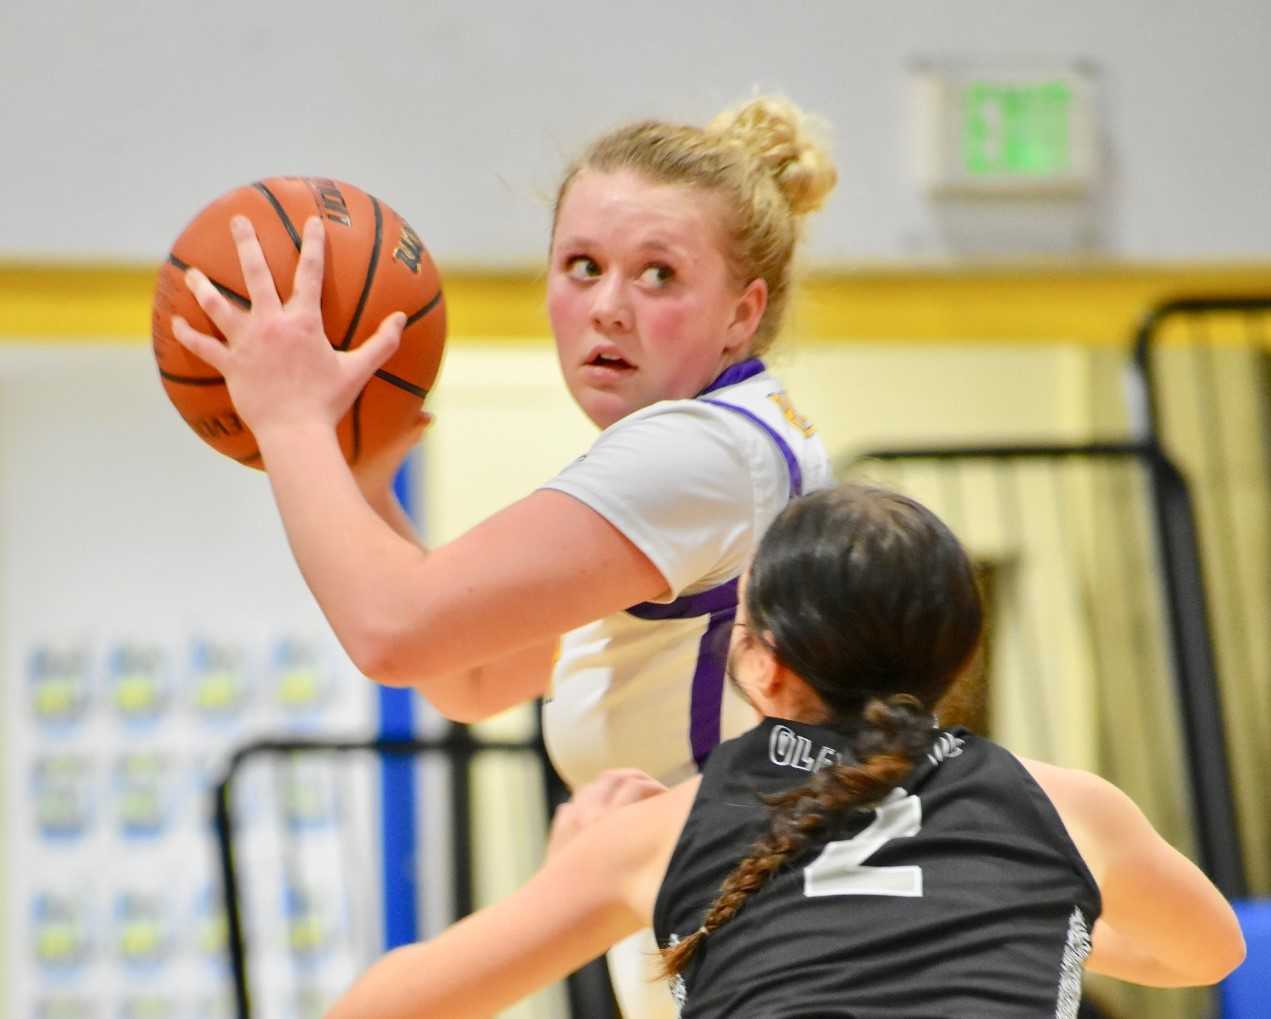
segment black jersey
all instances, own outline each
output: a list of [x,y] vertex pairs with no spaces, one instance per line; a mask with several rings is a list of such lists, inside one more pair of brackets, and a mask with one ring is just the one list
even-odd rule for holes
[[[1008,750],[961,729],[939,730],[931,752],[876,810],[853,812],[835,821],[814,844],[753,893],[733,919],[705,938],[674,988],[683,1019],[998,1019],[1065,1019],[1076,1015],[1090,930],[1101,908],[1098,889],[1047,796]],[[804,785],[813,770],[849,755],[845,735],[821,727],[769,718],[748,734],[720,745],[711,755],[655,904],[654,931],[663,946],[698,930],[724,879],[767,828],[768,808],[758,796]]]

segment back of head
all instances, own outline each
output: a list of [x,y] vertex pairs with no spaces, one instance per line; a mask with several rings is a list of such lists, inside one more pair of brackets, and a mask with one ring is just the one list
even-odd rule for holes
[[816,128],[816,122],[788,100],[759,96],[714,118],[705,128],[650,120],[623,126],[595,140],[567,172],[557,195],[557,211],[575,176],[585,170],[610,173],[628,170],[656,183],[697,188],[718,198],[724,252],[736,282],[742,286],[759,277],[768,285],[768,304],[752,343],[751,353],[763,354],[780,331],[791,288],[793,254],[799,238],[802,217],[822,206],[837,181],[837,173]]
[[908,694],[929,711],[951,684],[976,649],[982,629],[982,609],[973,569],[960,543],[936,515],[909,497],[881,489],[850,484],[812,494],[789,505],[766,533],[755,556],[745,597],[750,628],[769,632],[779,660],[807,682],[837,719],[855,718],[868,702]]
[[727,877],[698,930],[662,952],[666,973],[681,973],[706,937],[730,921],[771,877],[806,851],[834,815],[884,800],[928,750],[935,732],[930,712],[977,647],[982,625],[981,606],[972,568],[959,542],[938,518],[919,503],[897,493],[852,483],[799,498],[784,510],[765,533],[750,569],[745,596],[747,628],[768,643],[777,658],[815,691],[830,717],[817,720],[850,734],[850,757],[814,772],[805,784],[765,798],[771,809],[770,826]]

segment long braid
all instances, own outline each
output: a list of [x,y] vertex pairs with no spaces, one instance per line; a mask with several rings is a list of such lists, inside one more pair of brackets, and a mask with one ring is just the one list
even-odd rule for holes
[[981,637],[982,609],[973,571],[964,550],[946,526],[921,504],[895,492],[849,484],[803,496],[781,512],[761,540],[745,584],[743,630],[734,632],[734,642],[758,641],[789,674],[803,684],[817,707],[795,717],[812,722],[814,716],[847,736],[852,762],[822,769],[803,786],[765,799],[771,810],[769,829],[727,877],[698,930],[662,951],[665,974],[679,976],[707,936],[732,920],[756,891],[807,852],[816,837],[846,812],[877,805],[907,777],[935,739],[935,720],[930,712],[971,657]]
[[903,781],[929,747],[933,737],[933,719],[916,698],[901,694],[885,700],[872,698],[862,710],[863,725],[855,730],[852,749],[859,763],[825,767],[800,787],[764,798],[771,808],[770,829],[752,845],[751,853],[730,872],[698,930],[661,951],[664,974],[670,977],[681,973],[706,937],[733,919],[746,901],[784,867],[800,858],[832,818],[852,810],[878,803]]

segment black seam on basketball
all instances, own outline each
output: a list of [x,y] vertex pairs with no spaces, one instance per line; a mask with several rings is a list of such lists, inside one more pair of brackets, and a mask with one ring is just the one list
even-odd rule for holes
[[293,242],[295,248],[299,251],[303,242],[300,236],[281,203],[271,191],[261,182],[254,182],[253,187],[265,197],[273,208]]
[[[250,299],[209,277],[209,281],[223,296],[246,310],[250,310],[251,306]],[[169,263],[183,272],[187,271],[191,266],[173,254],[169,254],[168,259]]]
[[372,202],[375,223],[373,245],[361,293],[345,335],[337,349],[347,350],[356,331],[373,283],[377,268],[382,237],[383,225],[382,211],[379,202],[372,196],[368,196]]
[[177,375],[160,369],[160,375],[164,380],[178,384],[184,385],[208,387],[213,386],[222,386],[226,384],[225,380],[222,376],[210,377],[194,377]]
[[375,376],[386,382],[422,399],[426,398],[428,394],[428,389],[421,387],[383,369],[378,369],[374,372]]
[[413,314],[408,317],[403,328],[407,328],[424,317],[436,307],[442,299],[444,293],[439,289],[436,295],[427,302],[423,307]]

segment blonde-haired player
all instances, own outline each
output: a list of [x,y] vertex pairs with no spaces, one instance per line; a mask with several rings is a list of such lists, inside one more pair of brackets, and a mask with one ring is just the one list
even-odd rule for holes
[[[602,432],[589,451],[540,488],[431,553],[415,545],[389,485],[398,461],[418,431],[378,462],[347,468],[335,439],[335,425],[370,375],[395,350],[404,319],[395,313],[355,352],[333,351],[321,325],[322,226],[307,223],[292,298],[282,304],[249,222],[232,224],[252,303],[250,313],[232,306],[200,272],[189,273],[190,289],[229,342],[223,344],[176,319],[176,338],[226,376],[236,409],[256,437],[296,561],[335,632],[358,668],[381,683],[414,687],[451,719],[475,720],[532,697],[551,694],[544,717],[547,744],[564,780],[576,787],[610,767],[637,767],[665,784],[689,777],[717,742],[754,724],[744,704],[723,682],[724,649],[735,610],[737,578],[765,527],[791,498],[829,483],[828,459],[819,438],[760,358],[779,332],[791,289],[792,263],[804,217],[822,204],[836,181],[834,166],[800,110],[788,101],[760,96],[722,115],[703,128],[649,120],[624,126],[596,140],[567,172],[554,211],[546,298],[562,374],[572,397]],[[637,949],[631,966],[615,967],[619,993],[629,1017],[665,1014],[666,990],[646,987]]]

